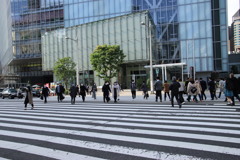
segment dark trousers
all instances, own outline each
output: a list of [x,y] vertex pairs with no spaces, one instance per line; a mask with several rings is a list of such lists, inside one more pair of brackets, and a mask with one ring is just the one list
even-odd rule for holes
[[158,97],[160,97],[160,101],[162,101],[162,97],[161,90],[156,90],[156,101],[158,101]]
[[44,102],[47,103],[47,96],[43,95],[44,99]]
[[131,91],[132,95],[132,99],[135,99],[136,97],[136,91]]
[[211,99],[214,100],[215,97],[217,99],[216,95],[216,91],[214,90],[210,90]]
[[165,92],[164,95],[164,99],[166,102],[166,98],[168,94],[168,96],[170,101],[170,98],[171,100],[169,92]]
[[75,104],[75,99],[76,97],[75,96],[71,96],[71,104]]
[[205,94],[205,90],[202,90],[201,93],[201,99],[202,101],[204,96],[205,99],[206,101],[206,97],[207,98]]
[[105,92],[103,92],[103,99],[104,103],[105,101],[109,102],[110,98],[109,97],[109,93]]
[[57,93],[57,96],[58,102],[63,100],[61,98],[63,97],[62,93]]
[[180,91],[179,94],[179,99],[180,103],[183,103],[184,102],[184,98],[183,97],[184,91]]
[[240,98],[237,92],[238,91],[233,91],[233,95],[235,95],[231,97],[233,103],[231,104],[234,105],[235,105],[235,101],[234,97],[236,97],[240,102]]
[[178,95],[180,94],[176,93],[171,93],[171,104],[173,108],[174,106],[174,96],[180,108],[181,106],[181,105]]

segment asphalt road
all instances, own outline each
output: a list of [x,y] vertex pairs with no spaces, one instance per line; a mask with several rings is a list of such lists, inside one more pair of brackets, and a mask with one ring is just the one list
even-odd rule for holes
[[185,103],[180,110],[176,104],[175,107],[170,107],[170,101],[156,102],[153,94],[148,100],[143,99],[141,93],[138,93],[137,97],[134,101],[126,92],[120,98],[119,102],[115,103],[111,101],[108,103],[102,103],[102,97],[100,93],[95,101],[88,95],[85,103],[78,97],[75,105],[71,105],[69,96],[66,96],[63,102],[57,103],[56,97],[49,97],[48,102],[46,104],[38,98],[34,98],[35,107],[33,111],[29,105],[27,110],[24,110],[23,99],[0,99],[0,159],[12,159],[21,160],[25,159],[44,160],[48,159],[79,160],[85,159],[90,160],[101,159],[124,160],[143,160],[147,159],[168,160],[201,160],[206,159],[229,160],[240,160],[240,122],[239,101],[235,107],[228,106],[223,102],[224,98],[214,101],[196,102]]

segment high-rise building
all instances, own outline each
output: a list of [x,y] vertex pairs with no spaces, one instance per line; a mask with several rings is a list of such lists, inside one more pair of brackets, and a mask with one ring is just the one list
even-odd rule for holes
[[[5,80],[5,83],[42,83],[52,81],[52,73],[48,72],[42,71],[41,50],[41,35],[46,32],[64,27],[63,0],[10,0],[4,0],[4,4],[0,6],[6,9],[0,11],[1,14],[6,14],[9,20],[10,24],[7,28],[0,31],[4,33],[11,33],[5,37],[5,41],[7,40],[11,42],[10,48],[4,50],[1,54],[6,56],[7,60],[1,59],[3,68],[2,72],[2,76],[11,75],[15,80],[10,82]],[[1,26],[6,24],[4,21],[1,21]],[[2,45],[6,47],[5,43],[0,45]]]
[[231,25],[232,29],[232,33],[234,44],[234,51],[236,52],[240,52],[240,10],[239,10],[233,15],[232,19],[233,23],[232,21],[232,27]]
[[[25,36],[25,33],[30,34],[37,35],[37,38],[26,41],[19,39],[21,45],[17,45],[16,41],[18,36],[13,37],[13,55],[24,54],[31,57],[32,53],[40,56],[34,60],[40,59],[33,65],[38,64],[34,67],[25,67],[27,59],[19,57],[23,61],[14,61],[17,63],[9,63],[18,67],[13,67],[12,73],[21,73],[18,71],[23,71],[20,77],[24,77],[25,73],[23,70],[32,68],[41,71],[41,65],[37,62],[41,61],[40,55],[41,55],[40,41],[38,41],[43,33],[50,30],[65,27],[73,27],[79,25],[137,12],[148,10],[150,14],[156,30],[155,35],[156,42],[154,46],[154,50],[158,60],[153,63],[160,64],[183,62],[187,64],[184,70],[186,77],[190,72],[190,68],[194,67],[198,75],[209,76],[212,71],[223,72],[228,72],[228,67],[227,42],[228,38],[227,35],[226,0],[63,0],[13,0],[10,5],[17,4],[15,9],[12,5],[13,18],[21,19],[21,24],[13,20],[13,33],[21,33]],[[168,68],[170,76],[178,74],[180,72],[175,68]],[[28,31],[27,28],[32,27],[32,23],[40,29]],[[31,46],[27,52],[25,45]],[[49,13],[50,17],[45,16],[45,13]],[[35,18],[39,13],[41,18]],[[113,36],[112,32],[109,32],[109,36]],[[24,19],[25,15],[31,16]],[[141,72],[134,72],[132,73],[141,74]],[[25,28],[27,32],[21,31]],[[72,41],[73,46],[77,44]],[[36,73],[33,71],[28,74]],[[14,16],[15,13],[20,16]],[[27,77],[21,79],[27,80]],[[24,62],[23,64],[19,62]]]

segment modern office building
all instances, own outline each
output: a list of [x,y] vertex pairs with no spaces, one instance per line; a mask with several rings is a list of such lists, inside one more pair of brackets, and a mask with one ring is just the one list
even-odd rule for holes
[[[5,59],[1,59],[2,67],[2,77],[6,77],[4,83],[31,83],[31,84],[49,82],[53,80],[52,76],[52,72],[48,72],[42,71],[41,40],[41,35],[46,32],[50,31],[64,27],[63,0],[3,0],[3,5],[1,4],[2,9],[0,11],[1,15],[4,14],[7,16],[0,16],[7,18],[8,26],[7,28],[2,28],[0,32],[4,34],[8,33],[3,40],[5,41],[9,41],[10,47],[8,48],[3,48],[4,50],[0,52],[2,56],[4,55]],[[14,80],[9,82],[8,78],[10,74]],[[1,19],[1,26],[5,25],[5,21]],[[6,43],[1,43],[1,47],[6,47]]]
[[[62,22],[54,27],[48,27],[55,29],[65,27],[73,27],[92,22],[97,22],[102,23],[102,20],[126,15],[137,12],[148,10],[156,31],[154,37],[157,40],[153,47],[154,55],[156,54],[156,60],[153,64],[158,64],[177,63],[182,62],[187,64],[183,70],[186,77],[190,72],[190,67],[193,67],[199,76],[210,76],[211,71],[222,72],[227,72],[228,70],[227,39],[227,20],[226,16],[227,8],[226,9],[227,4],[226,0],[64,0],[60,1],[52,0],[31,0],[14,0],[12,2],[27,2],[28,6],[34,2],[37,7],[26,7],[31,9],[25,12],[33,16],[33,10],[44,15],[44,13],[54,11],[53,15],[57,15],[54,10],[63,16],[50,18],[50,22],[46,18],[45,22],[48,22],[49,26],[57,22]],[[132,62],[133,69],[131,74],[137,76],[142,76],[142,65],[136,65]],[[170,77],[173,75],[179,75],[179,69],[174,67],[172,68],[167,68]],[[117,30],[110,31],[108,36],[111,37],[116,34]],[[77,42],[72,41],[68,41],[73,49]],[[45,28],[39,33],[43,35],[47,31]],[[35,23],[40,28],[42,20]],[[19,70],[15,68],[12,73],[19,73]],[[20,68],[21,64],[13,63],[9,64],[15,64]],[[36,44],[42,44],[39,40]],[[42,67],[36,67],[39,71]],[[19,6],[24,3],[20,3],[16,6]],[[38,65],[41,60],[39,57]],[[13,42],[13,48],[16,46]],[[40,36],[38,33],[38,41]],[[35,40],[31,40],[32,44]],[[38,46],[33,48],[38,48],[41,50]],[[26,60],[22,58],[24,63]],[[154,72],[154,76],[156,76],[156,72]],[[139,39],[135,38],[136,42]],[[30,23],[28,22],[22,21],[25,23]],[[41,53],[41,51],[35,51]]]
[[236,52],[240,52],[240,10],[239,10],[233,15],[232,19],[232,23],[231,27],[232,31],[232,35],[234,44],[234,51]]

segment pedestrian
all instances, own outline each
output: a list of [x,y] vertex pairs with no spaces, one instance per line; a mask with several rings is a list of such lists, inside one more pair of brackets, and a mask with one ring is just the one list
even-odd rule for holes
[[173,108],[174,106],[174,96],[179,106],[180,109],[182,106],[178,97],[179,93],[179,88],[182,86],[179,84],[180,83],[176,81],[176,77],[173,77],[172,80],[172,82],[170,86],[169,87],[170,91],[171,89],[171,104]]
[[148,94],[148,88],[144,80],[141,86],[141,90],[143,91],[144,98],[143,96],[144,99],[148,99],[149,95]]
[[61,102],[62,102],[62,101],[65,97],[63,95],[64,91],[65,93],[65,88],[63,87],[61,83],[59,83],[56,88],[56,91],[58,103]]
[[131,89],[132,97],[133,101],[136,97],[136,88],[137,90],[136,84],[134,80],[132,80],[130,87]]
[[47,97],[49,96],[50,92],[49,88],[45,85],[44,86],[42,89],[42,95],[44,99],[44,103],[47,103]]
[[119,95],[120,91],[120,87],[118,83],[116,82],[114,82],[112,89],[112,95],[114,99],[114,103],[116,103],[119,98],[120,94]]
[[111,92],[110,85],[109,87],[109,83],[107,80],[102,87],[103,97],[104,104],[107,100],[107,104],[110,100],[109,95],[109,92]]
[[92,85],[91,93],[92,91],[92,98],[96,99],[96,97],[97,87],[95,83]]
[[233,101],[232,105],[234,106],[235,105],[235,101],[234,97],[238,98],[236,99],[239,100],[240,103],[240,98],[238,94],[240,91],[239,92],[239,87],[240,83],[239,85],[237,78],[233,76],[235,75],[232,73],[230,75],[230,79],[233,86],[234,86],[232,91],[233,91],[232,101]]
[[166,101],[166,100],[167,94],[170,101],[171,100],[169,92],[169,86],[170,86],[168,82],[166,81],[165,80],[163,87],[164,85],[164,90],[163,88],[164,92],[164,101]]
[[218,84],[219,90],[219,94],[218,98],[219,98],[221,97],[221,93],[224,92],[225,81],[222,77],[219,82],[219,86]]
[[162,82],[158,76],[157,79],[154,85],[154,86],[156,93],[156,100],[154,101],[158,102],[158,96],[160,98],[160,102],[162,102],[162,93],[161,93],[163,86]]
[[24,101],[25,107],[25,111],[27,109],[27,105],[28,103],[31,104],[32,108],[30,109],[34,109],[33,98],[32,90],[30,86],[28,86],[25,88],[26,94],[26,96]]
[[187,89],[188,97],[188,102],[190,102],[191,98],[192,95],[193,97],[193,102],[194,100],[197,104],[198,101],[196,95],[198,94],[197,90],[198,92],[197,85],[198,84],[195,84],[194,80],[191,78],[190,77]]
[[179,92],[179,100],[181,104],[184,104],[185,102],[183,96],[183,95],[185,91],[185,83],[181,80],[183,79],[179,79],[179,81],[178,81],[180,85]]
[[82,101],[85,102],[85,100],[87,89],[84,85],[84,84],[81,83],[80,86],[80,90],[79,94],[82,98]]
[[214,100],[215,97],[217,100],[216,93],[216,84],[214,80],[215,79],[209,78],[208,87],[209,85],[209,90],[211,98],[211,100]]
[[228,104],[226,105],[230,105],[233,106],[234,105],[233,102],[233,95],[234,97],[233,89],[234,87],[230,78],[228,78],[227,77],[226,82],[224,86],[224,93],[227,99]]
[[78,93],[79,92],[77,87],[73,84],[72,85],[70,89],[70,90],[71,104],[75,104],[75,100]]
[[205,94],[205,90],[207,89],[207,85],[206,81],[201,78],[200,79],[200,84],[202,89],[201,92],[201,98],[202,102],[204,97],[205,101],[207,98]]
[[202,101],[203,98],[201,96],[201,92],[202,90],[200,82],[196,77],[195,82],[197,90],[197,93],[195,93],[199,96],[199,100]]

